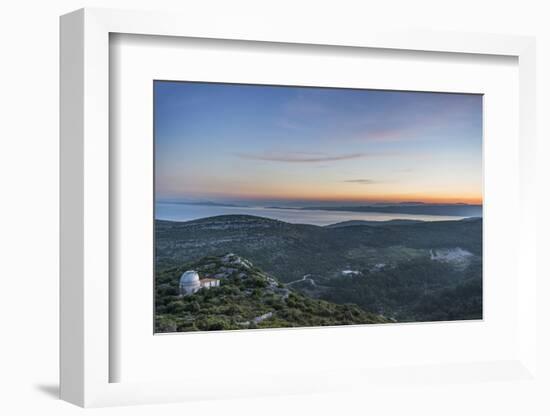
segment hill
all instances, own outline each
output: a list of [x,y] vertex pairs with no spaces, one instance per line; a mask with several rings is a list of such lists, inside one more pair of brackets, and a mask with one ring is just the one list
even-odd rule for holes
[[474,221],[450,221],[371,225],[359,225],[348,227],[323,227],[311,225],[295,224],[259,217],[243,215],[225,215],[184,222],[156,221],[156,252],[157,268],[175,267],[182,263],[199,259],[205,256],[233,252],[251,260],[260,268],[286,282],[297,280],[307,274],[328,278],[339,276],[342,270],[368,268],[380,263],[393,264],[417,258],[429,258],[431,249],[445,249],[462,248],[477,256],[481,256],[481,218]]
[[380,221],[353,220],[345,221],[333,224],[328,225],[325,227],[332,228],[344,227],[353,226],[361,226],[365,225],[370,226],[377,226],[400,225],[415,224],[425,222],[420,220],[398,219],[392,219],[394,220]]
[[354,303],[365,311],[401,321],[414,321],[464,319],[480,319],[482,315],[482,220],[478,218],[456,221],[420,222],[383,222],[375,224],[339,224],[325,227],[287,223],[260,217],[241,215],[226,215],[185,222],[156,221],[156,263],[157,281],[167,272],[174,273],[209,256],[218,257],[230,251],[250,260],[265,274],[273,277],[294,291],[310,298],[321,299],[339,304]]
[[367,212],[390,213],[426,215],[458,216],[467,217],[480,217],[482,214],[482,205],[458,204],[413,204],[370,205],[366,206],[335,206],[325,207],[321,206],[315,207],[305,207],[300,209],[309,210],[341,211],[356,212]]
[[[155,320],[156,332],[165,332],[207,330],[221,330],[339,325],[385,323],[390,321],[385,318],[365,311],[355,305],[342,305],[310,298],[287,287],[275,278],[256,267],[248,260],[231,253],[218,256],[212,256],[158,273],[156,283],[156,313]],[[197,270],[202,277],[215,277],[221,279],[220,287],[199,290],[196,294],[183,297],[178,296],[178,286],[180,274],[189,269]]]

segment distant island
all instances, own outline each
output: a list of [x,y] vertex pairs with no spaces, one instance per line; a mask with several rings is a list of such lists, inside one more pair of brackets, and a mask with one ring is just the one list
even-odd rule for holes
[[427,215],[455,216],[470,217],[482,217],[482,205],[473,205],[461,203],[451,204],[431,204],[416,202],[403,203],[380,205],[346,206],[319,206],[297,207],[299,208],[277,206],[267,207],[273,209],[302,210],[332,211],[353,212],[386,213],[406,214]]
[[241,205],[226,203],[220,203],[209,201],[197,201],[199,202],[191,201],[172,201],[167,200],[163,201],[157,201],[162,203],[177,204],[186,205],[203,206],[220,207],[224,207],[245,208],[249,206],[245,205]]

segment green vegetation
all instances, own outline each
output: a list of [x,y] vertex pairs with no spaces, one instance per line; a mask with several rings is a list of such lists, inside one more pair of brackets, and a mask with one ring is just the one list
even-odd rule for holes
[[359,276],[329,280],[324,284],[331,289],[325,291],[320,297],[333,302],[352,302],[367,310],[385,315],[401,322],[415,321],[413,322],[468,319],[482,319],[482,295],[481,262],[477,260],[471,261],[465,269],[447,263],[435,262],[425,258],[418,258],[376,271],[364,270]]
[[[260,217],[233,215],[207,218],[183,223],[163,221],[156,221],[156,331],[161,332],[276,327],[337,325],[395,321],[402,322],[474,319],[482,319],[482,219],[432,222],[392,222],[373,224],[356,222],[325,227],[287,223]],[[179,297],[178,284],[181,273],[191,269],[199,271],[201,277],[222,276],[220,287],[203,290],[189,296]],[[238,253],[243,263],[225,259],[227,252]]]
[[[225,255],[217,257],[206,257],[197,262],[160,272],[157,276],[156,295],[156,316],[155,323],[157,332],[193,331],[202,330],[220,330],[317,326],[380,323],[390,322],[387,319],[364,311],[355,305],[340,305],[308,297],[284,287],[275,279],[255,267],[251,263],[236,256]],[[181,297],[177,295],[180,274],[189,269],[197,270],[201,276],[222,276],[220,287],[199,290],[196,294]]]
[[254,262],[257,267],[278,278],[284,283],[300,279],[303,275],[310,274],[323,278],[332,278],[344,269],[362,270],[378,263],[397,263],[404,260],[403,256],[429,256],[429,250],[437,248],[461,248],[481,257],[481,219],[458,221],[424,222],[377,226],[322,227],[310,225],[292,224],[260,217],[241,215],[227,215],[186,222],[156,221],[156,267],[160,270],[199,260],[205,256],[234,252]]

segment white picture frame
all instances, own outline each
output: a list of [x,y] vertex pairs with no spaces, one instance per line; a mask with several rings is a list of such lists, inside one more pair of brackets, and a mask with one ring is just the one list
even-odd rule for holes
[[381,368],[364,373],[359,365],[355,372],[348,369],[330,369],[330,375],[321,382],[318,373],[296,373],[284,371],[254,380],[234,379],[232,374],[221,375],[218,384],[227,386],[222,392],[205,389],[209,382],[196,377],[183,381],[111,382],[110,365],[119,358],[110,347],[110,312],[113,308],[109,278],[113,265],[109,250],[111,217],[110,172],[114,168],[110,157],[109,104],[110,91],[109,64],[109,34],[145,35],[313,45],[330,45],[334,47],[375,48],[459,54],[503,55],[517,58],[519,67],[519,111],[520,217],[518,221],[518,266],[523,272],[517,296],[519,326],[517,355],[506,360],[456,364],[446,363],[416,366],[414,378],[425,380],[457,380],[478,383],[485,377],[472,377],[472,373],[503,375],[508,380],[536,379],[536,297],[535,240],[536,218],[527,212],[535,212],[533,181],[535,165],[535,42],[533,38],[515,36],[455,33],[404,32],[369,30],[331,32],[321,28],[304,31],[297,27],[284,27],[273,22],[243,20],[239,22],[219,20],[207,26],[188,15],[96,9],[83,9],[61,17],[61,378],[60,398],[84,407],[191,400],[201,398],[250,396],[268,394],[319,392],[383,383],[410,381],[411,369]]

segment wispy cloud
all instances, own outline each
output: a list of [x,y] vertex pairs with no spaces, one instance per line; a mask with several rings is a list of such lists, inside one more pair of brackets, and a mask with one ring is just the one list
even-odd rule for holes
[[290,163],[306,163],[329,162],[363,158],[368,155],[364,153],[350,153],[346,154],[330,155],[322,153],[294,152],[287,153],[271,152],[267,152],[263,153],[237,153],[236,156],[242,159],[268,161]]
[[375,180],[369,179],[348,179],[350,180],[345,180],[341,182],[359,184],[363,185],[367,185],[376,184],[380,182]]

